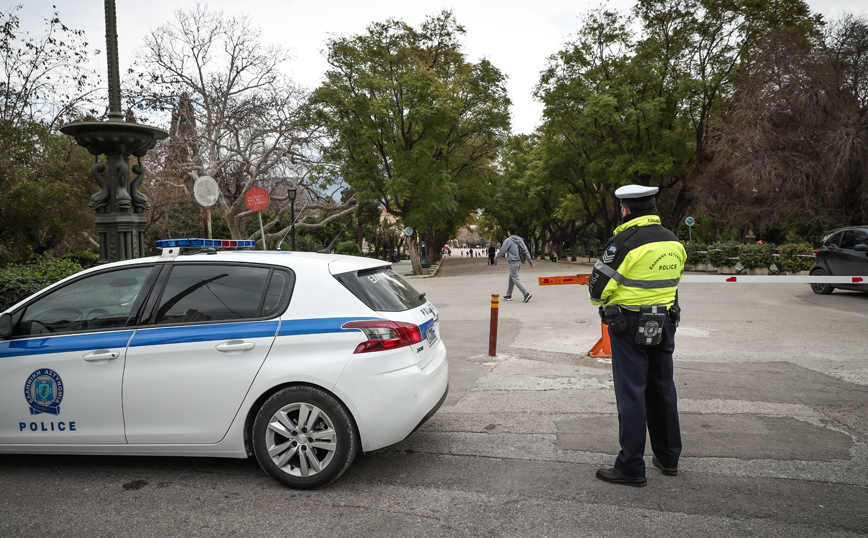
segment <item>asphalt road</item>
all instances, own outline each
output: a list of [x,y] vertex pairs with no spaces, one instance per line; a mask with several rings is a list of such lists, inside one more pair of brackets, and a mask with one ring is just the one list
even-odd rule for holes
[[445,261],[436,277],[411,281],[438,307],[450,365],[450,395],[441,410],[417,432],[398,445],[360,456],[342,480],[325,489],[303,493],[286,489],[264,475],[254,460],[117,457],[0,456],[0,537],[101,536],[594,536],[687,536],[839,537],[868,535],[868,294],[838,291],[828,296],[815,296],[805,284],[683,284],[679,295],[684,314],[676,339],[675,367],[684,442],[679,476],[667,478],[649,466],[647,488],[608,485],[594,478],[596,468],[611,465],[617,452],[617,421],[609,362],[586,354],[600,336],[599,320],[583,286],[538,286],[537,277],[586,273],[590,267],[541,261],[520,273],[533,297],[529,303],[501,302],[497,356],[487,356],[491,295],[506,292],[506,264],[488,267],[485,258],[451,258]]

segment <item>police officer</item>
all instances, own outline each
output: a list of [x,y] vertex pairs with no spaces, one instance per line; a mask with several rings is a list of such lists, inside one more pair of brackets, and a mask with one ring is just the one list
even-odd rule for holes
[[677,302],[677,286],[682,276],[686,252],[675,235],[661,225],[654,197],[659,188],[628,185],[615,190],[615,195],[620,200],[623,222],[615,231],[595,265],[589,283],[590,302],[600,306],[601,317],[608,326],[611,345],[614,385],[618,410],[620,451],[612,468],[598,469],[596,478],[610,483],[640,487],[646,485],[644,454],[647,424],[653,454],[652,463],[666,475],[675,476],[682,447],[673,374],[674,337],[680,311]]

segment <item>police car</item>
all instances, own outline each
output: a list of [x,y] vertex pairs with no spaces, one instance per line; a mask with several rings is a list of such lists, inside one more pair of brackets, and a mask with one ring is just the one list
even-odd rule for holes
[[381,260],[330,254],[244,250],[256,246],[253,241],[185,239],[158,241],[162,256],[106,264],[73,275],[11,307],[0,315],[0,453],[151,455],[245,458],[254,455],[266,473],[286,486],[303,489],[319,487],[334,481],[347,469],[358,452],[375,450],[401,441],[433,415],[445,399],[448,388],[446,350],[439,334],[439,315],[432,304]]

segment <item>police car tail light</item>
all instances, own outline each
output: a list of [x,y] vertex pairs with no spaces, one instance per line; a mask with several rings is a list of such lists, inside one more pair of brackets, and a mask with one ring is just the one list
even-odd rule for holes
[[368,339],[357,346],[354,353],[363,353],[381,351],[400,348],[412,345],[422,341],[421,329],[415,324],[382,320],[372,320],[368,321],[362,321],[348,322],[343,325],[343,329],[360,329]]

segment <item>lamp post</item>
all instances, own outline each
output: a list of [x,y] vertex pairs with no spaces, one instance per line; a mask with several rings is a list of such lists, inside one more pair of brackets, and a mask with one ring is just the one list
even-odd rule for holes
[[291,207],[291,250],[294,251],[296,250],[295,219],[294,206],[295,202],[297,193],[295,187],[290,187],[287,192],[290,201]]
[[[138,189],[145,177],[145,168],[141,160],[149,149],[153,148],[157,141],[168,137],[168,132],[158,128],[124,121],[121,105],[115,0],[105,0],[107,57],[110,109],[107,122],[81,122],[69,124],[60,129],[62,133],[73,137],[78,144],[86,148],[95,157],[90,172],[101,190],[90,197],[90,208],[96,211],[96,222],[100,245],[100,263],[144,257],[144,231],[147,221],[143,213],[149,208],[149,201]],[[99,163],[99,157],[102,153],[106,155],[106,164]],[[130,156],[136,157],[137,163],[130,167]],[[131,182],[130,171],[135,175]]]

